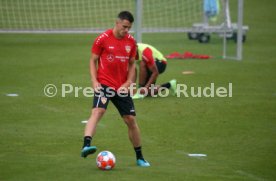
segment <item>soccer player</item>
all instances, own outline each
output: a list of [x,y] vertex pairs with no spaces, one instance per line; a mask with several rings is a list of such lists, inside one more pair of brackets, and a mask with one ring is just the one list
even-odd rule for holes
[[[159,89],[164,88],[171,89],[173,95],[175,95],[176,91],[176,85],[177,83],[175,79],[172,80],[159,86],[160,85],[155,85],[158,75],[166,71],[167,61],[163,54],[154,47],[150,45],[142,43],[137,43],[137,51],[136,60],[138,60],[139,74],[139,85],[140,91],[135,94],[132,98],[135,99],[144,98],[146,94],[150,96],[156,95],[158,93]],[[151,91],[150,88],[154,88]]]
[[121,11],[118,15],[114,28],[106,31],[97,37],[94,42],[91,50],[90,67],[90,72],[92,81],[92,85],[95,91],[91,115],[86,125],[84,133],[84,141],[81,156],[85,158],[90,154],[95,153],[97,149],[96,146],[91,146],[92,139],[95,134],[97,124],[104,114],[110,101],[114,104],[128,128],[128,132],[129,138],[134,148],[136,155],[136,163],[138,166],[147,167],[151,165],[145,160],[142,154],[140,131],[136,121],[136,115],[132,98],[131,98],[127,89],[131,84],[135,74],[135,66],[136,44],[135,39],[128,33],[134,20],[133,15],[127,11]]

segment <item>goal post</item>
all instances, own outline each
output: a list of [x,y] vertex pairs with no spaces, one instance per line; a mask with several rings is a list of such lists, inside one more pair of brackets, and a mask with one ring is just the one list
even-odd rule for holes
[[242,60],[242,51],[243,45],[242,47],[243,41],[243,12],[244,4],[244,0],[239,0],[238,3],[238,25],[237,36],[238,34],[237,39],[237,49],[236,53],[237,52],[236,56],[237,60]]
[[[211,34],[217,34],[223,38],[223,58],[230,58],[242,60],[242,43],[244,40],[244,35],[248,28],[243,26],[242,18],[243,10],[243,0],[236,0],[238,9],[236,10],[238,19],[236,24],[231,22],[229,6],[229,0],[137,0],[0,0],[0,33],[99,33],[114,26],[114,20],[119,12],[123,10],[130,10],[135,16],[135,20],[133,32],[138,42],[142,42],[142,37],[144,33],[187,33],[190,40],[195,39],[202,43],[209,43]],[[230,38],[235,39],[237,48],[235,57],[227,56],[227,42]],[[214,11],[214,8],[214,3],[218,3]]]
[[135,21],[135,38],[137,42],[141,43],[142,41],[142,25],[143,9],[143,1],[141,0],[135,0],[135,18],[136,16]]

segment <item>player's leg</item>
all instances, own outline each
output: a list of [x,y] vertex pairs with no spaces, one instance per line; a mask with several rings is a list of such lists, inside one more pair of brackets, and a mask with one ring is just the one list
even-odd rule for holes
[[159,86],[158,90],[159,89],[162,88],[166,88],[171,90],[171,94],[174,95],[176,95],[177,87],[177,83],[176,79],[172,79],[172,80]]
[[83,148],[82,146],[81,156],[85,158],[86,157],[90,154],[91,154],[95,153],[97,149],[96,146],[91,146],[92,138],[95,135],[96,129],[97,124],[103,115],[105,111],[105,109],[101,108],[93,108],[91,112],[91,115],[86,125],[84,135]]
[[144,158],[142,153],[141,140],[140,130],[138,125],[136,121],[136,115],[132,98],[129,96],[125,97],[121,97],[117,96],[115,98],[111,99],[111,100],[115,106],[118,110],[128,128],[128,132],[129,138],[134,148],[136,155],[137,165],[145,167],[150,166],[150,165]]
[[84,138],[83,145],[81,153],[81,156],[85,158],[86,157],[90,154],[91,154],[95,153],[97,149],[96,146],[91,146],[92,138],[95,134],[96,132],[96,128],[98,123],[104,114],[105,112],[110,98],[106,95],[106,86],[101,92],[95,93],[95,95],[93,101],[93,108],[91,112],[91,115],[86,125],[84,133]]
[[125,115],[124,114],[123,119],[126,124],[128,128],[128,132],[129,138],[134,148],[136,155],[136,164],[139,166],[146,167],[150,166],[149,162],[146,161],[143,156],[142,152],[141,139],[140,130],[138,126],[136,121],[135,116],[131,115]]
[[[171,89],[172,93],[171,91],[172,95],[175,95],[176,94],[177,82],[175,79],[173,79],[170,81],[160,85],[158,88],[158,89],[163,88]],[[157,60],[155,61],[159,74],[160,74],[164,73],[166,69],[166,62],[164,61]]]
[[173,93],[171,94],[175,96],[177,92],[177,80],[175,79],[173,79],[169,82],[171,87],[169,88],[173,91],[170,93]]
[[128,132],[129,138],[134,147],[140,147],[141,145],[140,130],[135,119],[135,116],[131,115],[125,115],[121,117],[123,118],[123,119],[128,128]]

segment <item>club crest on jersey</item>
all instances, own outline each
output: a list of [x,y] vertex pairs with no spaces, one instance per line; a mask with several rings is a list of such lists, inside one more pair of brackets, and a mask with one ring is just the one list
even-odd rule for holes
[[126,52],[129,53],[130,53],[131,49],[131,46],[126,45],[125,48]]
[[104,104],[106,104],[107,100],[107,98],[105,97],[101,97],[101,102]]

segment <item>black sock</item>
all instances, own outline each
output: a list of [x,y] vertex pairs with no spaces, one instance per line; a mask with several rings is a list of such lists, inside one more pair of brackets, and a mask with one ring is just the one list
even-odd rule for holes
[[90,146],[92,139],[92,137],[90,136],[85,136],[84,139],[83,147],[88,146]]
[[168,90],[171,86],[172,85],[168,82],[169,83],[165,83],[161,85],[161,87],[168,88]]
[[139,147],[134,147],[135,152],[136,154],[136,158],[137,160],[140,159],[144,160],[142,153],[142,147],[141,146]]

